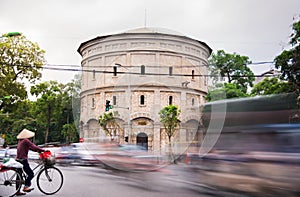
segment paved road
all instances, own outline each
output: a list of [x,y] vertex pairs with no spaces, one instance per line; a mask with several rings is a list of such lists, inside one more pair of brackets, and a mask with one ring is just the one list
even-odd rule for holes
[[[184,172],[180,172],[180,166],[164,168],[157,172],[137,173],[114,172],[95,167],[88,167],[72,166],[66,167],[58,166],[63,172],[65,180],[63,187],[55,196],[60,197],[72,196],[91,197],[95,196],[112,197],[180,197],[201,197],[212,196],[197,187],[197,189],[186,180],[182,179]],[[46,196],[40,192],[36,186],[36,181],[34,178],[33,183],[35,190],[25,196],[30,196],[34,197],[41,196]]]

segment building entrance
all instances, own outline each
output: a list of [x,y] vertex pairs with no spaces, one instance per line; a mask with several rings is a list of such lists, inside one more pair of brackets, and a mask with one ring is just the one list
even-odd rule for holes
[[148,151],[148,138],[147,134],[146,134],[142,132],[141,134],[140,132],[137,136],[137,140],[136,138],[137,145],[139,145],[145,147]]

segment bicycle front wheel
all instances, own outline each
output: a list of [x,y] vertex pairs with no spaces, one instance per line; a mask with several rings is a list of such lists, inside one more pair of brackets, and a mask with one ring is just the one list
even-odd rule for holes
[[13,196],[20,190],[22,183],[22,177],[20,173],[17,170],[11,169],[7,170],[4,170],[0,172],[0,196],[3,197],[8,197]]
[[61,188],[63,184],[63,175],[61,171],[57,168],[52,166],[50,167],[46,167],[42,170],[39,173],[37,177],[37,185],[40,191],[45,194],[47,195],[51,195],[57,193]]

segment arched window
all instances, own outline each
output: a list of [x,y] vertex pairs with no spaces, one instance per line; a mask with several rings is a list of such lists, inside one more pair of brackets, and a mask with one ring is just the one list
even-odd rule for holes
[[173,101],[173,96],[169,96],[169,105],[172,105]]
[[146,96],[142,95],[140,97],[140,105],[145,105],[145,97]]
[[196,71],[192,70],[192,79],[194,79],[194,76],[195,72]]
[[143,65],[141,65],[141,75],[145,75],[145,66]]

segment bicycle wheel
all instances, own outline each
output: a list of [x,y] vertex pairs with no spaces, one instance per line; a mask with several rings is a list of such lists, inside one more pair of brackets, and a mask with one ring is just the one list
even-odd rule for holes
[[50,167],[46,167],[38,173],[37,180],[37,185],[40,191],[43,193],[47,195],[51,195],[57,193],[61,188],[63,184],[63,175],[61,171],[57,168],[52,166]]
[[8,169],[10,170],[4,170],[0,172],[0,195],[1,197],[14,196],[20,189],[22,185],[23,180],[21,175],[19,171],[12,169]]

